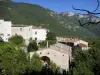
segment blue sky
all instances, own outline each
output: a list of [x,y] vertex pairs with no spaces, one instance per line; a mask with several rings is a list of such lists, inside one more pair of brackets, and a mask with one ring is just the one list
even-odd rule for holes
[[[12,1],[18,2],[22,2],[34,4],[37,4],[46,8],[48,8],[56,12],[68,12],[81,13],[79,12],[81,11],[77,11],[73,9],[72,10],[72,5],[73,5],[75,6],[73,7],[86,9],[92,11],[95,9],[96,9],[97,4],[97,0],[14,0]],[[100,10],[100,8],[99,8],[97,12],[99,12]],[[84,13],[84,12],[80,12],[82,13]]]

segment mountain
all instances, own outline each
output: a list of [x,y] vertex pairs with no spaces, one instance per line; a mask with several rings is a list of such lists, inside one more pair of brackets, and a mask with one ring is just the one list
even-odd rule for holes
[[[64,12],[58,13],[53,11],[49,9],[44,8],[39,5],[33,4],[23,3],[19,3],[11,2],[7,10],[8,10],[8,14],[6,16],[0,17],[6,20],[11,20],[13,24],[18,24],[33,25],[41,26],[49,29],[53,32],[56,33],[57,36],[66,36],[70,37],[68,36],[79,37],[98,37],[99,35],[99,25],[97,26],[93,26],[95,25],[81,27],[78,22],[77,19],[79,19],[83,22],[87,21],[88,19],[88,15],[82,14],[77,14],[70,12]],[[100,20],[100,18],[97,17],[92,20],[98,20],[96,19]]]

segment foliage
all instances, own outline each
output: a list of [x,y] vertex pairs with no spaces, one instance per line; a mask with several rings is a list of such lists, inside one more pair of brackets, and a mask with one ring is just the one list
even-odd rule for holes
[[48,44],[49,46],[55,44],[56,42],[56,40],[48,40]]
[[47,40],[43,41],[40,43],[39,44],[40,48],[45,48],[47,45]]
[[34,54],[32,58],[30,59],[31,58],[26,58],[28,57],[26,53],[24,52],[22,51],[24,50],[16,50],[16,49],[12,44],[8,43],[0,43],[0,68],[1,72],[0,70],[0,75],[19,75],[30,74],[28,75],[32,74],[30,73],[35,74],[34,71],[38,73],[40,72],[42,68],[42,64],[41,60],[37,54]]
[[28,46],[28,48],[27,46],[28,52],[35,51],[39,50],[38,49],[38,47],[36,41],[31,41]]
[[33,41],[32,38],[32,36],[29,40],[29,42]]
[[[55,12],[48,9],[46,9],[40,6],[35,4],[21,3],[10,2],[9,5],[6,5],[10,8],[5,7],[4,4],[1,5],[3,5],[3,9],[2,10],[5,8],[7,9],[4,11],[1,11],[0,14],[1,14],[0,17],[1,17],[5,20],[9,20],[12,21],[13,24],[18,24],[33,25],[38,25],[46,28],[53,32],[55,32],[57,36],[74,36],[85,37],[90,36],[94,37],[99,35],[99,30],[97,28],[100,26],[96,27],[95,25],[90,27],[89,26],[85,27],[81,27],[77,21],[76,18],[79,19],[82,19],[80,20],[84,21],[84,19],[78,18],[77,17],[76,15],[71,17],[65,16],[62,14],[58,14]],[[86,18],[85,21],[87,20]]]
[[[49,74],[50,75],[51,75],[51,72],[53,75],[53,73],[57,67],[56,66],[55,64],[51,64],[51,68],[50,72],[49,72],[47,68],[44,69],[46,70],[45,74],[41,71],[43,71],[43,64],[39,56],[39,54],[38,56],[35,52],[32,58],[30,60],[29,55],[29,53],[25,53],[21,48],[18,48],[16,49],[15,45],[11,43],[7,42],[9,43],[2,42],[1,44],[0,42],[0,75],[34,75],[32,74],[39,75],[43,75],[41,74],[46,75],[47,75],[48,72]],[[52,69],[53,71],[52,73],[51,71]],[[22,45],[18,46],[20,47]]]
[[56,40],[56,35],[52,32],[48,32],[47,35],[47,40]]
[[15,47],[11,45],[13,44],[5,43],[6,44],[2,43],[6,46],[0,45],[0,59],[1,63],[0,61],[0,67],[2,70],[2,72],[0,74],[9,75],[14,75],[23,74],[25,72],[27,61],[26,55],[23,51],[22,53],[22,50],[17,50],[14,48]]
[[51,61],[50,63],[50,67],[55,74],[57,70],[58,72],[60,68],[61,67],[59,67],[54,63]]
[[43,64],[42,66],[42,62],[38,55],[35,53],[31,59],[29,64],[29,68],[31,72],[33,71],[40,72],[42,68]]
[[10,42],[18,46],[19,45],[23,45],[24,44],[24,40],[22,36],[18,35],[15,35],[9,38],[9,42]]
[[3,18],[1,19],[5,18],[7,21],[9,11],[8,8],[10,6],[11,0],[1,0],[0,3],[0,10],[1,10],[0,15],[0,19]]
[[99,75],[100,73],[100,69],[99,71],[100,67],[100,59],[99,61],[100,57],[100,49],[99,51],[100,47],[99,48],[100,44],[99,46],[100,42],[100,39],[97,40],[99,41],[95,40],[91,40],[91,49],[87,50],[89,51],[75,50],[74,56],[74,60],[73,61],[75,64],[75,66],[73,66],[73,75]]
[[48,42],[48,46],[52,45],[56,43],[56,40],[46,40],[44,41],[39,44],[40,46],[40,48],[45,48],[47,45]]

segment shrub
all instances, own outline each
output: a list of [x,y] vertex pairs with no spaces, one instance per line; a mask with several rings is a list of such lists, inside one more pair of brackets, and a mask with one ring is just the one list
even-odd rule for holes
[[35,51],[39,50],[38,49],[38,47],[36,41],[31,41],[28,46],[28,48],[27,46],[28,52]]

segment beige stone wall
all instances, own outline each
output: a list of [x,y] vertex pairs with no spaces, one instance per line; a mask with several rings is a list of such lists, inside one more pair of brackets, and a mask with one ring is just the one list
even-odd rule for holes
[[[70,69],[69,68],[69,61],[70,59],[69,58],[70,54],[65,53],[52,49],[48,48],[48,49],[41,50],[36,52],[38,54],[39,54],[40,57],[45,56],[49,57],[51,61],[52,61],[58,65],[60,67],[66,70]],[[31,52],[30,55],[30,57],[32,57],[34,53],[35,52]]]

